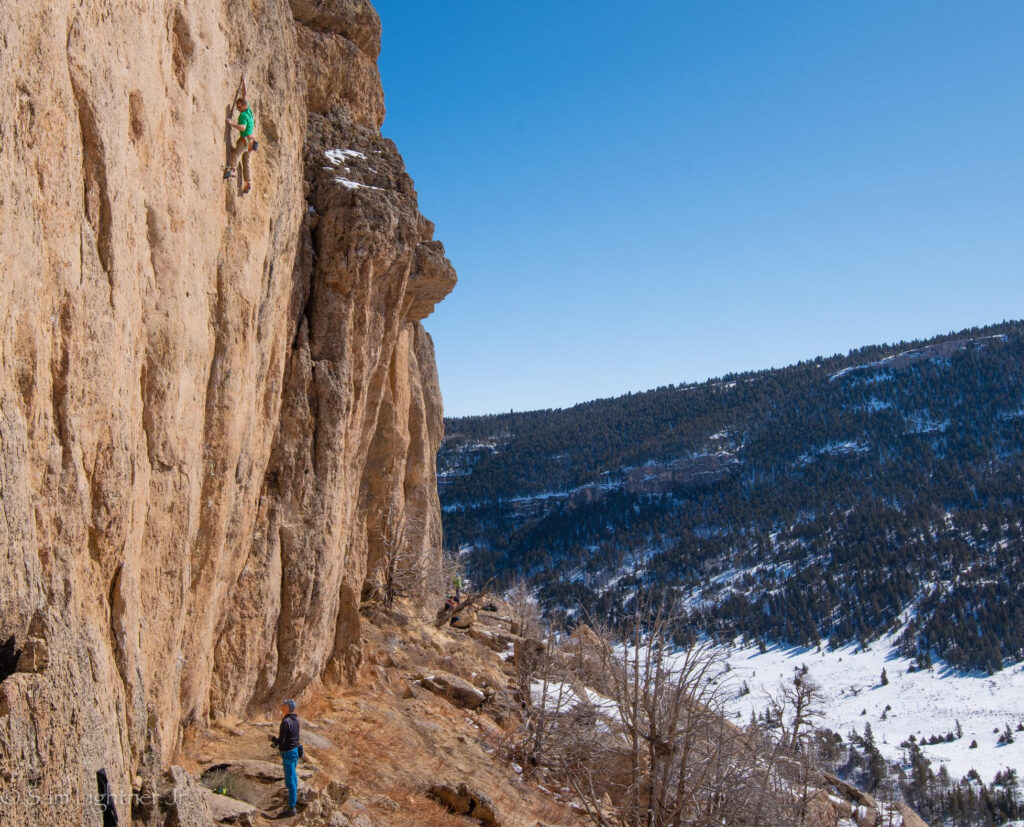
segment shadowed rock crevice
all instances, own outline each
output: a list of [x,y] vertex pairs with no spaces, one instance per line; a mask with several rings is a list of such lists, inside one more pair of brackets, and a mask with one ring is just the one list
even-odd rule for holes
[[15,636],[12,634],[0,644],[0,681],[4,680],[15,672],[22,649],[17,648]]
[[180,8],[175,8],[171,25],[172,58],[173,72],[176,81],[181,88],[185,89],[187,73],[191,65],[195,50],[195,45],[185,17]]
[[[83,199],[83,213],[92,230],[101,265],[109,280],[113,263],[112,210],[107,175],[106,152],[100,127],[93,103],[85,87],[86,79],[78,59],[69,59],[70,75],[81,137],[82,158],[84,182]],[[84,37],[79,28],[79,18],[75,19],[68,42],[69,58],[73,51],[86,47],[80,40]],[[110,302],[113,307],[113,288],[111,284]],[[87,243],[86,236],[83,232],[82,245]]]

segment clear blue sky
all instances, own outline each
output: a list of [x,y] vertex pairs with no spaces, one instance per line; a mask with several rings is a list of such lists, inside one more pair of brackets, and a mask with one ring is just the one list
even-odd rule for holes
[[382,132],[396,141],[416,182],[422,212],[434,221],[461,281],[425,324],[434,337],[448,416],[553,407],[736,371],[782,365],[863,345],[915,338],[1024,315],[1024,2],[913,0],[798,1],[447,0],[374,0],[383,20],[382,73],[389,111]]

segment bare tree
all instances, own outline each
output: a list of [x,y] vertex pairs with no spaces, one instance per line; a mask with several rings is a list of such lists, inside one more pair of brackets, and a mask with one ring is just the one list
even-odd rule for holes
[[625,754],[629,771],[628,784],[611,798],[620,801],[618,808],[620,824],[652,826],[722,824],[727,812],[747,808],[743,763],[732,760],[744,747],[742,733],[725,719],[722,706],[723,659],[716,647],[700,642],[680,651],[673,645],[672,633],[681,627],[681,619],[665,601],[640,605],[624,628],[620,647],[608,651],[607,665],[612,701],[626,746]]
[[821,716],[822,693],[819,686],[810,676],[805,666],[795,669],[791,679],[780,684],[778,691],[769,697],[769,724],[764,731],[771,748],[778,758],[779,765],[794,799],[796,810],[794,824],[804,824],[810,815],[809,809],[821,786],[820,766],[824,758],[820,749],[823,743],[820,738],[814,738],[813,720]]
[[371,580],[372,586],[371,592],[385,607],[392,608],[397,598],[415,596],[421,598],[426,597],[427,587],[436,578],[435,571],[443,567],[443,555],[428,542],[425,512],[419,511],[411,514],[407,504],[416,501],[413,497],[403,497],[397,489],[391,495],[378,527],[378,537],[380,548],[380,556],[375,578]]
[[526,637],[517,646],[514,660],[517,695],[520,699],[523,720],[515,750],[517,757],[528,775],[540,767],[545,757],[550,760],[565,747],[561,742],[565,732],[563,717],[573,709],[578,700],[564,671],[556,668],[558,634],[549,627],[540,640]]
[[424,584],[424,598],[440,602],[448,592],[458,565],[458,554],[454,551],[446,550],[442,548],[433,564],[427,566]]
[[821,704],[823,699],[820,686],[811,678],[806,667],[795,668],[791,681],[782,683],[775,695],[769,695],[769,708],[772,720],[780,729],[781,736],[787,748],[795,754],[801,751],[803,739],[810,735],[812,721],[822,715]]
[[581,686],[577,665],[588,659],[574,654],[570,645],[553,648],[550,637],[538,655],[530,681],[530,709],[525,719],[532,736],[532,757],[568,786],[594,823],[608,827],[719,827],[723,824],[763,825],[789,823],[788,799],[781,793],[782,781],[761,751],[761,742],[730,723],[722,712],[725,693],[723,660],[717,648],[702,642],[679,650],[671,636],[680,626],[680,617],[664,602],[640,601],[636,612],[612,635],[608,630],[589,639],[590,657],[600,659],[598,687]]
[[537,602],[525,581],[521,578],[515,581],[505,597],[511,608],[511,617],[514,625],[513,632],[527,639],[538,639],[542,636],[543,622],[540,610]]
[[802,734],[806,736],[810,734],[812,720],[822,715],[821,703],[823,699],[820,687],[808,674],[806,668],[797,670],[790,685],[783,690],[789,695],[793,711],[793,716],[789,746],[794,752],[803,751]]

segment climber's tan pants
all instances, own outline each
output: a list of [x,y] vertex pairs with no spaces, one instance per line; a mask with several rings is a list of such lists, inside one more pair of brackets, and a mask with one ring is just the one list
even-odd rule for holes
[[248,139],[244,136],[240,135],[232,151],[228,166],[229,169],[235,170],[241,160],[243,180],[246,184],[250,183],[250,176],[248,143]]

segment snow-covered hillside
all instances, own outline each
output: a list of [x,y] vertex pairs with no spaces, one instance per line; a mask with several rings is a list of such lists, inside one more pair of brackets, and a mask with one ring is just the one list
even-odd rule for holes
[[449,420],[438,463],[446,542],[466,550],[464,567],[482,583],[492,578],[503,588],[524,577],[548,614],[561,617],[612,617],[626,610],[637,590],[671,591],[684,604],[679,626],[695,634],[812,646],[822,639],[867,643],[903,624],[902,652],[944,662],[958,669],[995,671],[1024,659],[1024,328],[1023,321],[896,346],[885,345],[772,370],[585,403],[571,408]]
[[[830,651],[826,648],[770,648],[765,652],[738,644],[727,656],[736,690],[729,707],[740,722],[748,721],[752,711],[764,712],[768,693],[777,694],[780,683],[792,679],[794,670],[806,664],[810,676],[821,686],[823,715],[819,723],[847,737],[852,729],[861,734],[869,722],[880,751],[892,761],[902,758],[899,744],[914,734],[936,771],[944,764],[954,780],[964,777],[973,767],[987,783],[1000,769],[1024,769],[1024,733],[1015,730],[1024,719],[1024,664],[1018,663],[992,675],[958,672],[938,663],[933,669],[910,672],[912,660],[896,655],[891,637],[884,637],[864,651],[853,645]],[[927,745],[928,738],[954,732],[959,720],[963,736],[951,742]],[[1013,735],[1013,743],[998,745],[1000,734],[1008,724]],[[750,694],[739,694],[745,681]],[[880,683],[883,668],[889,684]]]

